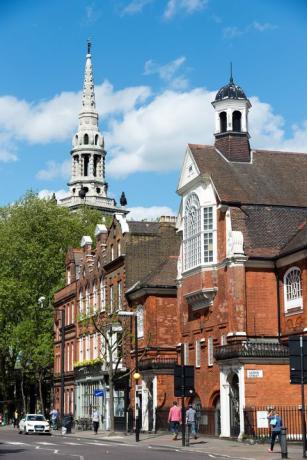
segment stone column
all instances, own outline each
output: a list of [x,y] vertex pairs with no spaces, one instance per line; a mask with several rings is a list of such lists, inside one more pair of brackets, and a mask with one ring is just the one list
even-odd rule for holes
[[227,368],[220,368],[220,400],[221,422],[221,432],[220,437],[230,437],[230,412],[229,389],[229,384],[227,380],[228,370]]

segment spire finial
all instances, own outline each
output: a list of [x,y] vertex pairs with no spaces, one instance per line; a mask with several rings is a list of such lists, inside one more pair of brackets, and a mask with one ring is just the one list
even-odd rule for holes
[[91,45],[92,47],[91,41],[89,38],[87,41],[87,54],[91,54]]
[[230,82],[232,85],[233,81],[232,66],[232,62],[230,62]]

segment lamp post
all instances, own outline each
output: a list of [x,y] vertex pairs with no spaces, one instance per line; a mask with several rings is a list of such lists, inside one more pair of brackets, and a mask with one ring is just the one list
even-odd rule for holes
[[[137,387],[138,383],[139,378],[140,379],[141,375],[139,374],[138,355],[138,333],[137,312],[123,311],[122,311],[118,313],[118,316],[127,317],[134,317],[135,340],[135,371],[133,375],[133,379],[135,380],[135,387]],[[136,401],[135,422],[135,441],[139,443],[140,429],[140,410],[139,397],[137,396]],[[137,391],[134,393],[137,395]]]

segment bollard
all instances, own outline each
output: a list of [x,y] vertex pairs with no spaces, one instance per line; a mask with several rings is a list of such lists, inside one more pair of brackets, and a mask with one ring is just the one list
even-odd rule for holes
[[287,429],[286,427],[282,427],[281,430],[280,438],[281,454],[281,458],[288,458],[287,443],[287,438],[286,433]]

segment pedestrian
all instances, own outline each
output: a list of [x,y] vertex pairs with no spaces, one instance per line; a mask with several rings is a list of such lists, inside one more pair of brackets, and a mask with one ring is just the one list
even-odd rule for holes
[[58,418],[58,413],[57,409],[53,408],[50,412],[51,426],[53,430],[57,430]]
[[189,436],[190,434],[195,438],[193,439],[197,439],[196,430],[196,410],[194,409],[192,404],[190,403],[187,411],[186,412],[186,422],[188,429]]
[[18,427],[19,416],[17,408],[14,413],[13,421],[14,427],[14,428]]
[[95,409],[92,416],[93,427],[94,429],[94,433],[96,436],[98,431],[99,425],[99,412]]
[[269,421],[269,423],[271,430],[271,444],[270,449],[268,449],[269,452],[273,452],[274,445],[275,443],[276,437],[278,437],[280,443],[280,437],[282,425],[282,420],[279,414],[275,409],[271,409],[269,412],[267,417]]
[[170,422],[171,431],[173,435],[173,440],[176,440],[178,436],[179,427],[181,422],[181,407],[178,407],[177,403],[178,402],[174,400],[173,405],[170,409],[168,419],[169,424]]

